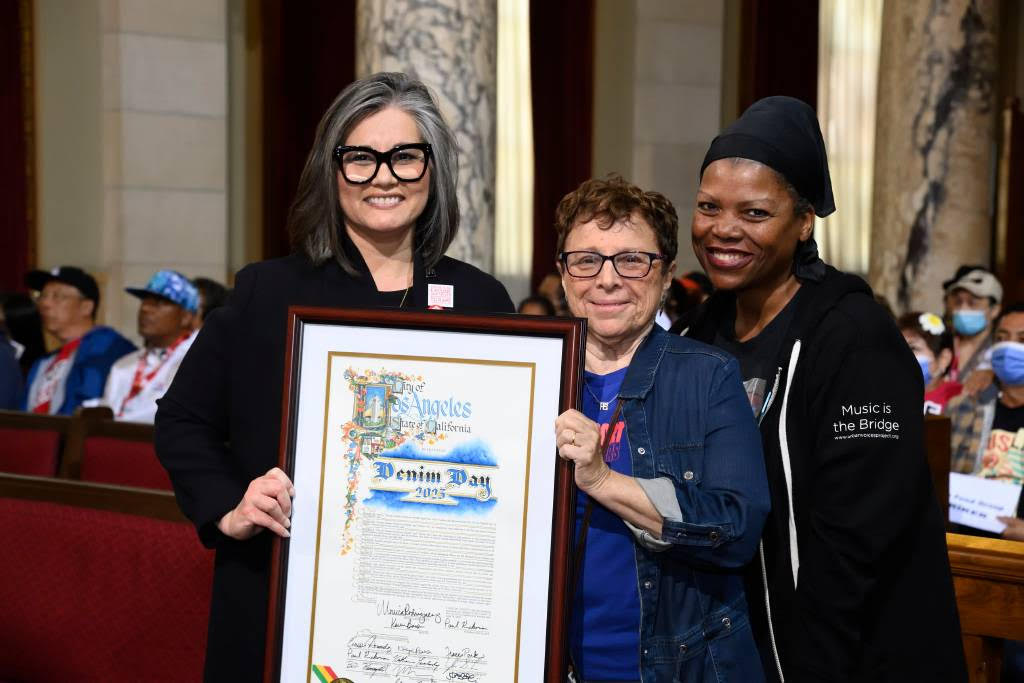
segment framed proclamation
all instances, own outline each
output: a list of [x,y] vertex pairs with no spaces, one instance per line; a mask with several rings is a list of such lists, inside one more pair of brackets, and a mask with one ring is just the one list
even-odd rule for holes
[[563,683],[565,672],[569,563],[575,487],[570,466],[555,455],[555,416],[577,404],[586,324],[583,320],[452,313],[291,308],[282,419],[281,466],[296,486],[289,538],[274,541],[265,680],[310,683],[422,683],[452,681],[483,683]]

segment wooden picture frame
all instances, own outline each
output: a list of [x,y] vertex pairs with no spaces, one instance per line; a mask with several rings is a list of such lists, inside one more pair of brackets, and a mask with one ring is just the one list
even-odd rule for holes
[[564,410],[578,407],[586,325],[585,320],[526,316],[292,307],[289,312],[279,464],[296,485],[290,538],[273,541],[264,681],[389,681],[421,676],[458,680],[563,683],[566,670],[570,557],[575,491],[571,466],[556,456],[553,419]]

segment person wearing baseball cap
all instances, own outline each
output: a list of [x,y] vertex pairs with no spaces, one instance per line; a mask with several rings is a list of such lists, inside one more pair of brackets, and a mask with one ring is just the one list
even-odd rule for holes
[[37,300],[43,329],[57,339],[61,346],[55,351],[38,359],[32,366],[27,377],[27,388],[22,403],[22,409],[35,413],[69,415],[85,401],[101,396],[109,369],[117,359],[135,348],[132,343],[110,327],[96,325],[95,319],[100,297],[96,280],[83,270],[73,266],[61,266],[48,270],[33,270],[26,274],[25,285],[39,293]]
[[1003,289],[999,281],[991,272],[980,267],[974,267],[968,270],[959,269],[955,277],[944,283],[945,300],[954,331],[954,358],[950,373],[951,380],[963,382],[976,370],[988,371],[991,367],[986,360],[986,354],[992,343],[992,322],[998,317],[1003,294]]
[[195,322],[199,314],[199,292],[195,285],[182,274],[172,270],[159,270],[143,288],[126,288],[125,292],[141,300],[138,315],[138,332],[144,341],[144,348],[127,353],[114,364],[108,376],[102,402],[114,411],[115,419],[136,422],[153,423],[157,408],[156,402],[166,392],[195,337]]

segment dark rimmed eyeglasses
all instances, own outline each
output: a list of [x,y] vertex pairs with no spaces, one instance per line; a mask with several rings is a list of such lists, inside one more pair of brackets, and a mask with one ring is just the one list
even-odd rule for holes
[[432,151],[429,143],[410,143],[396,146],[390,150],[381,152],[369,147],[361,146],[339,146],[334,149],[334,159],[345,180],[353,184],[365,184],[371,182],[376,176],[382,164],[386,164],[394,178],[402,182],[414,182],[420,180],[425,174]]
[[623,278],[636,279],[642,278],[648,275],[656,260],[666,260],[665,256],[660,254],[640,251],[626,251],[607,256],[594,251],[571,251],[559,253],[559,258],[569,275],[578,278],[591,278],[597,276],[603,268],[605,261],[611,261],[615,272]]

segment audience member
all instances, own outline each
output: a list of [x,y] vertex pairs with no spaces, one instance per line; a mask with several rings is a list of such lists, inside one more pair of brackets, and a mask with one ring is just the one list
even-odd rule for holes
[[522,300],[517,308],[517,312],[521,314],[528,315],[555,316],[555,309],[551,302],[547,297],[539,295],[533,295]]
[[1006,309],[995,321],[995,344],[992,348],[992,365],[997,381],[975,396],[964,393],[950,400],[946,412],[951,418],[951,471],[969,474],[974,473],[989,477],[1013,479],[1017,483],[1024,483],[1024,452],[1021,447],[1024,440],[1024,373],[1024,303],[1018,303]]
[[164,395],[195,337],[194,320],[200,315],[199,291],[186,277],[172,270],[160,270],[152,277],[145,288],[126,288],[127,292],[141,300],[138,315],[138,332],[144,341],[144,348],[132,352],[119,359],[110,370],[102,402],[113,410],[116,420],[153,423],[157,408],[156,401]]
[[568,309],[566,301],[565,294],[559,274],[553,272],[548,274],[542,279],[537,288],[537,293],[547,298],[551,303],[557,315],[562,316],[568,315]]
[[[965,383],[966,378],[977,369],[987,369],[986,352],[992,343],[992,322],[999,314],[1002,295],[1002,286],[993,274],[983,268],[973,268],[946,285],[944,299],[954,332],[954,359],[950,374],[951,379]],[[986,378],[985,385],[990,382]]]
[[694,310],[707,298],[701,285],[695,280],[687,276],[674,278],[670,285],[663,310],[671,323],[669,329]]
[[944,315],[947,324],[952,325],[952,316],[954,308],[954,299],[951,293],[951,286],[966,275],[975,270],[980,270],[985,271],[989,269],[986,266],[978,264],[963,264],[958,267],[953,277],[947,280],[942,283]]
[[679,279],[691,282],[697,286],[696,297],[699,299],[697,303],[702,303],[714,293],[714,287],[709,277],[702,271],[690,271]]
[[911,312],[900,317],[897,322],[899,329],[913,352],[922,370],[925,389],[924,400],[924,414],[942,414],[947,403],[951,398],[959,394],[962,388],[959,383],[947,377],[953,358],[953,336],[939,316],[929,312]]
[[199,300],[199,313],[195,317],[195,327],[199,328],[210,312],[224,305],[230,292],[225,286],[214,280],[203,277],[195,277],[192,282],[198,290]]
[[23,389],[23,378],[21,369],[18,363],[18,350],[11,341],[0,318],[0,409],[7,410],[17,410],[20,406],[20,400]]
[[9,336],[8,341],[20,350],[17,354],[23,377],[27,375],[34,362],[46,353],[41,320],[37,305],[29,295],[21,293],[12,293],[4,296],[2,305],[3,319]]
[[133,344],[110,327],[96,325],[95,319],[100,298],[98,286],[94,278],[79,268],[71,266],[61,266],[49,271],[37,270],[27,273],[25,280],[27,287],[40,292],[38,302],[43,328],[62,344],[58,350],[37,360],[29,371],[22,408],[35,413],[70,415],[83,401],[101,396],[110,368],[115,361],[135,348]]

